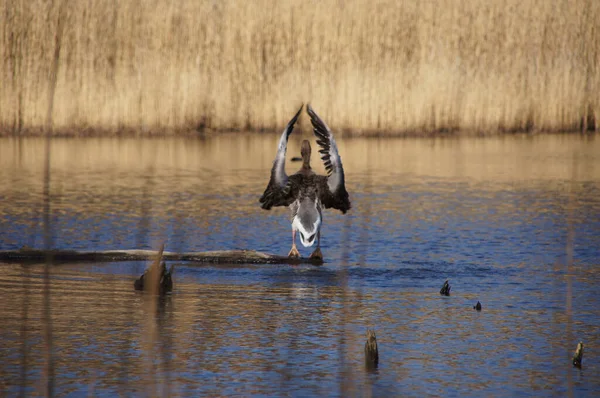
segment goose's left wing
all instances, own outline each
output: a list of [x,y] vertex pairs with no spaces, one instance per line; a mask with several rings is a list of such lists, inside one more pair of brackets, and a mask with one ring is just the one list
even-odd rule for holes
[[292,119],[288,123],[280,138],[276,156],[272,166],[270,180],[263,194],[259,200],[262,208],[268,210],[274,206],[287,206],[292,203],[291,192],[288,186],[288,177],[285,171],[285,159],[287,148],[288,137],[292,132],[295,124],[302,110],[303,106],[301,107]]
[[310,117],[314,132],[317,138],[317,142],[320,147],[319,152],[326,168],[328,176],[320,179],[319,190],[320,198],[325,208],[334,208],[346,213],[351,207],[348,192],[346,192],[343,165],[332,132],[322,119],[316,114],[310,105],[307,105],[307,112]]

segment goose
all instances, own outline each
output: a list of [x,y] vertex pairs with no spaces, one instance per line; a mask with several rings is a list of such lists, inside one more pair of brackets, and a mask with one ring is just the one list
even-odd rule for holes
[[334,208],[340,211],[344,214],[352,207],[345,186],[344,172],[341,159],[331,130],[308,104],[306,109],[311,121],[321,157],[327,172],[326,176],[316,174],[310,166],[311,154],[311,146],[309,140],[303,140],[301,146],[302,167],[294,174],[289,177],[285,171],[285,161],[288,139],[303,108],[303,104],[296,114],[289,122],[281,135],[272,168],[269,182],[263,194],[259,200],[263,209],[268,210],[275,206],[288,206],[291,212],[292,244],[288,257],[293,258],[301,257],[296,245],[296,234],[300,235],[300,241],[304,247],[312,247],[316,241],[317,247],[309,258],[322,261],[323,257],[320,247],[321,241],[322,209]]

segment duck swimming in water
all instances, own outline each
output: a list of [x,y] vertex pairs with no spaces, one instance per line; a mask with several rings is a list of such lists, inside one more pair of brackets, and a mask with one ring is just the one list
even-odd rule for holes
[[320,233],[322,222],[322,208],[334,208],[345,214],[351,207],[349,196],[345,188],[344,171],[337,147],[331,131],[308,104],[307,112],[310,117],[317,143],[321,147],[319,151],[327,172],[327,176],[316,175],[310,166],[311,146],[309,140],[304,140],[301,145],[302,166],[299,171],[289,177],[285,171],[285,160],[288,139],[301,112],[302,107],[290,121],[281,135],[269,182],[260,200],[263,209],[269,210],[274,206],[289,206],[291,213],[292,235],[292,247],[288,256],[294,258],[300,257],[296,244],[296,234],[299,233],[302,245],[309,248],[317,241],[317,247],[310,257],[319,260],[323,258],[320,248],[321,238]]

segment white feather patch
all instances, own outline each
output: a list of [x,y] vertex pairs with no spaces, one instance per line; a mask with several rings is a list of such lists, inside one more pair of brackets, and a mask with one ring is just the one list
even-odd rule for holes
[[305,236],[307,240],[311,235],[315,234],[319,231],[321,223],[321,217],[319,216],[315,222],[310,230],[305,229],[297,216],[295,216],[292,222],[292,226],[293,230],[300,232],[300,241],[304,247],[310,247],[314,244],[317,239],[316,235],[313,240],[309,242],[306,240],[304,238]]

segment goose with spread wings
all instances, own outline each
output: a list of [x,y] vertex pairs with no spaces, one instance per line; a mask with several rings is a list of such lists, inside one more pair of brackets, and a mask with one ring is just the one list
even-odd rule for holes
[[285,161],[288,139],[301,112],[303,106],[290,121],[281,135],[269,182],[260,200],[263,209],[269,210],[274,206],[289,206],[291,213],[292,235],[292,248],[287,256],[295,258],[300,257],[296,244],[296,234],[299,233],[302,245],[309,248],[317,241],[317,247],[310,257],[319,260],[323,258],[320,248],[321,239],[322,209],[333,208],[339,210],[344,214],[352,207],[345,187],[344,170],[332,132],[322,119],[315,113],[311,106],[307,104],[307,112],[310,118],[327,174],[326,176],[318,175],[310,167],[311,147],[309,140],[304,140],[301,145],[302,166],[295,174],[288,176],[285,171]]

